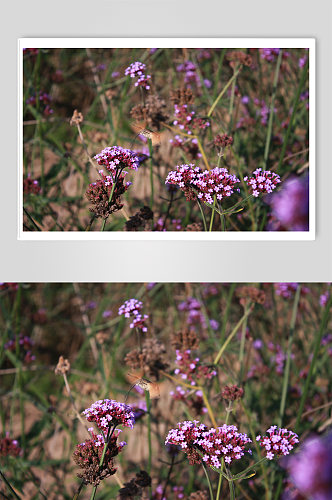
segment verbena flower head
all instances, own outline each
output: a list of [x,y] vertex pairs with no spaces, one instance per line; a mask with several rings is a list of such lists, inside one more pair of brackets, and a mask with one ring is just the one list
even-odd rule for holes
[[134,415],[131,406],[113,400],[105,399],[103,400],[99,400],[94,403],[88,408],[82,412],[89,422],[95,422],[99,429],[103,430],[105,433],[111,427],[121,425],[128,427],[133,428],[135,422]]
[[142,302],[135,299],[128,299],[124,304],[120,306],[118,314],[123,315],[127,318],[133,318],[129,328],[136,328],[141,329],[144,333],[148,331],[145,323],[149,316],[145,314],[141,314],[140,312],[143,306]]
[[121,170],[125,168],[129,168],[135,170],[137,170],[139,166],[139,160],[133,151],[123,148],[119,146],[114,146],[110,147],[107,147],[94,157],[98,164],[105,167],[107,170],[113,174],[118,170]]
[[141,86],[147,90],[151,89],[150,88],[149,81],[151,78],[151,76],[145,74],[146,66],[144,63],[138,61],[133,63],[128,67],[126,68],[125,73],[126,76],[130,76],[132,78],[137,78],[137,81],[135,82],[135,86]]
[[306,440],[298,453],[286,458],[283,466],[287,469],[291,479],[298,489],[300,493],[306,497],[315,500],[330,500],[332,496],[332,434],[331,431],[327,436],[319,437],[312,437]]
[[246,452],[252,454],[250,449],[246,450],[245,446],[253,441],[244,433],[238,432],[237,426],[224,424],[223,426],[216,428],[218,429],[213,428],[206,432],[202,432],[201,437],[197,440],[197,444],[201,447],[204,453],[202,460],[208,465],[220,468],[222,463],[222,458],[224,458],[226,464],[230,465],[235,460],[242,458]]
[[176,368],[174,372],[175,374],[180,376],[184,380],[191,385],[196,385],[196,381],[200,379],[209,380],[216,376],[217,372],[213,367],[206,365],[201,364],[199,357],[194,357],[189,349],[182,352],[176,349],[176,361],[179,368]]
[[175,119],[173,122],[173,126],[178,126],[180,130],[184,130],[189,135],[191,135],[193,129],[198,129],[203,130],[210,126],[210,122],[202,118],[195,117],[195,111],[188,111],[188,104],[174,104],[174,113]]
[[214,196],[220,201],[232,195],[235,191],[239,192],[239,189],[234,186],[241,181],[234,175],[230,174],[226,168],[219,168],[217,167],[209,171],[203,171],[198,167],[193,164],[184,164],[176,167],[176,171],[170,171],[167,177],[165,183],[177,185],[184,193],[187,200],[194,200],[197,198],[204,202],[211,204],[213,204]]
[[253,176],[251,177],[246,176],[244,179],[249,187],[251,187],[253,196],[258,197],[260,193],[270,193],[276,188],[277,184],[281,182],[280,176],[279,175],[269,171],[263,171],[260,167],[253,172]]
[[283,455],[288,455],[293,448],[295,444],[299,443],[298,435],[293,432],[286,429],[279,428],[276,426],[272,426],[267,430],[268,436],[263,436],[258,435],[256,439],[260,444],[261,447],[265,448],[266,452],[266,458],[270,460],[276,457]]
[[197,420],[192,421],[178,422],[178,429],[171,429],[167,435],[165,444],[179,445],[188,456],[190,464],[200,463],[203,460],[207,465],[220,468],[222,463],[223,458],[228,465],[233,461],[241,458],[245,452],[252,453],[250,449],[246,451],[245,446],[252,441],[246,434],[239,433],[236,426],[228,425],[224,425],[220,427],[208,429],[204,424],[200,424]]
[[188,421],[178,422],[178,429],[171,429],[168,434],[166,438],[165,445],[170,444],[176,445],[180,446],[182,450],[188,455],[189,463],[191,464],[200,463],[202,458],[195,448],[197,447],[197,441],[200,437],[203,431],[207,431],[207,427],[203,424],[198,421],[194,420],[195,421]]

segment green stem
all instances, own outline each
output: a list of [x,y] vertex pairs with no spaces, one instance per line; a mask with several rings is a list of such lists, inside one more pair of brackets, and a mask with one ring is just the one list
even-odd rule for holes
[[214,102],[211,107],[207,115],[207,117],[210,117],[212,114],[215,108],[220,100],[226,92],[229,87],[233,82],[236,78],[240,71],[241,67],[241,65],[238,69],[227,83],[220,93],[219,94]]
[[223,353],[228,345],[239,329],[244,321],[245,321],[247,317],[250,313],[251,312],[251,308],[246,311],[242,317],[236,325],[233,330],[227,338],[226,340],[221,347],[214,361],[214,365],[218,364],[219,361]]
[[228,481],[230,493],[230,500],[235,500],[235,491],[234,482],[231,480],[231,474],[228,468],[227,473],[229,474],[227,474],[230,478]]
[[[109,198],[108,203],[109,204],[110,204],[113,196],[117,181],[117,177],[114,178],[113,183]],[[104,231],[107,219],[106,217],[103,221],[101,231]],[[121,173],[120,171],[120,173],[119,176]]]
[[301,419],[305,403],[307,398],[309,387],[311,383],[312,378],[317,360],[322,338],[326,330],[329,318],[330,310],[332,303],[332,295],[331,293],[329,299],[325,307],[323,317],[320,326],[319,331],[315,338],[315,342],[313,356],[305,383],[304,389],[302,395],[295,425],[294,431],[297,432]]
[[296,95],[292,107],[292,112],[289,123],[283,143],[280,155],[277,172],[280,172],[281,168],[284,158],[289,139],[293,124],[298,105],[300,101],[300,97],[307,75],[309,64],[309,57],[303,69],[300,80]]
[[[246,317],[246,318],[242,325],[242,330],[240,346],[239,360],[240,364],[239,383],[240,384],[242,383],[244,370],[244,359],[245,341],[246,337],[247,321],[248,317]],[[248,309],[250,309],[250,301],[247,305],[245,309],[245,314]]]
[[291,352],[294,335],[297,314],[299,302],[301,291],[301,285],[299,284],[296,290],[293,306],[291,319],[290,326],[289,340],[288,341],[287,356],[284,374],[281,401],[280,405],[279,418],[278,426],[281,427],[284,415],[287,394],[288,388],[290,371],[291,357]]
[[[221,470],[221,472],[219,476],[217,492],[216,496],[216,500],[219,500],[221,491],[222,482],[223,476],[222,474],[224,466],[224,459],[222,459]],[[230,413],[232,409],[232,402],[230,401],[227,409],[226,412],[225,424],[228,425],[229,417]]]
[[266,170],[268,158],[271,139],[272,133],[272,129],[274,113],[274,104],[277,90],[277,86],[282,58],[282,49],[280,49],[278,57],[275,71],[271,101],[269,113],[269,119],[267,133],[265,148],[264,155],[264,170]]
[[214,195],[214,198],[212,212],[210,221],[209,232],[211,232],[212,231],[213,223],[215,211],[216,199],[216,195]]
[[207,232],[207,226],[205,217],[201,204],[198,199],[197,197],[197,202],[201,213],[204,227],[205,232]]
[[150,208],[152,211],[154,199],[154,191],[153,172],[153,154],[152,141],[149,137],[148,139],[148,143],[150,159],[150,185],[151,189],[150,202]]
[[[109,443],[112,437],[116,427],[116,425],[114,425],[111,430],[111,427],[109,427],[102,454],[99,464],[99,468],[102,467],[107,449],[108,449]],[[90,500],[94,500],[98,486],[96,484],[96,487],[95,485],[91,494]]]
[[212,487],[208,474],[206,467],[203,461],[203,459],[201,462],[208,484],[210,496],[210,500],[214,500],[213,492]]
[[148,440],[148,450],[149,454],[148,459],[148,469],[147,471],[149,475],[151,475],[152,459],[152,449],[151,428],[151,401],[149,391],[145,391],[145,395],[147,408],[147,420]]

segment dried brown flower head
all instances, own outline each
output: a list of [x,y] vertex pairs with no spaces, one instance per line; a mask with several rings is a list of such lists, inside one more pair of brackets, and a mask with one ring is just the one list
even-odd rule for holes
[[194,97],[191,89],[189,88],[181,87],[183,88],[176,89],[171,91],[170,95],[170,99],[174,105],[175,104],[176,104],[181,106],[185,104],[192,104],[194,101]]
[[147,222],[148,221],[153,219],[153,211],[147,206],[142,207],[137,213],[132,216],[126,221],[125,226],[125,230],[128,231],[136,231],[140,229],[145,229]]
[[71,126],[76,126],[80,124],[83,120],[83,116],[81,112],[77,112],[79,111],[76,109],[75,109],[71,118],[70,123]]
[[131,351],[126,355],[125,360],[126,365],[135,370],[142,370],[147,377],[151,377],[159,378],[159,370],[164,370],[169,366],[165,359],[166,348],[158,339],[146,339],[142,346],[142,350],[141,352],[137,349]]
[[231,146],[233,143],[233,137],[226,135],[228,134],[219,135],[218,133],[214,139],[214,143],[215,145],[223,148],[229,146]]
[[116,473],[116,469],[114,467],[113,458],[121,451],[122,447],[121,445],[117,446],[117,438],[115,435],[110,439],[108,447],[104,457],[103,465],[100,467],[100,461],[103,451],[103,445],[96,446],[97,436],[92,432],[92,439],[87,440],[83,443],[77,445],[74,452],[73,457],[75,462],[83,471],[77,474],[78,477],[83,479],[84,483],[96,486],[104,479]]
[[194,492],[190,494],[189,499],[190,500],[208,500],[208,497],[207,492],[203,491],[199,490],[201,491]]
[[95,182],[90,184],[86,192],[86,196],[93,206],[89,210],[97,216],[106,219],[113,213],[122,209],[123,205],[121,202],[121,195],[127,190],[127,186],[125,184],[123,174],[118,179],[113,194],[111,204],[109,200],[112,188],[110,184],[106,185],[104,179],[100,179]]
[[226,56],[230,63],[233,68],[232,62],[237,62],[244,65],[250,67],[252,64],[252,57],[249,55],[241,51],[233,51],[229,53]]
[[151,485],[151,478],[147,472],[142,470],[136,474],[136,477],[132,479],[128,482],[124,484],[124,487],[119,490],[119,499],[122,500],[139,496],[141,499],[142,493],[142,488],[146,487]]
[[63,375],[70,371],[70,365],[69,360],[64,358],[65,357],[61,356],[60,355],[58,363],[55,369],[55,374],[58,375]]
[[263,305],[265,302],[266,297],[264,291],[261,290],[255,287],[249,286],[244,286],[236,289],[236,294],[240,299],[240,305],[245,306],[249,300],[250,301]]
[[171,337],[171,344],[173,348],[177,350],[184,351],[190,349],[198,349],[199,345],[199,340],[196,333],[193,329],[185,329],[185,330],[175,333]]
[[194,231],[196,232],[204,230],[203,229],[203,227],[202,223],[191,223],[193,224],[188,224],[185,229],[185,231]]
[[135,121],[142,122],[146,123],[146,127],[159,130],[160,128],[161,122],[165,122],[169,119],[169,115],[166,110],[166,102],[157,95],[150,95],[147,97],[144,105],[139,104],[133,107],[130,113],[132,117]]

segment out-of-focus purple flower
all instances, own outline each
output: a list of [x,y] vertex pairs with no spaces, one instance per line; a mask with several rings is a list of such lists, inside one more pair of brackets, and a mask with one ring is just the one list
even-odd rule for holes
[[283,231],[287,230],[296,231],[309,231],[309,178],[307,174],[305,177],[292,177],[285,181],[282,189],[277,193],[271,195],[267,201],[271,207],[273,216],[276,222],[271,222],[268,227],[269,230],[276,231],[276,230]]
[[104,312],[103,310],[102,317],[104,318],[108,318],[112,315],[112,311],[110,310],[105,310]]
[[212,86],[212,82],[208,79],[204,79],[203,81],[206,88],[210,89]]
[[312,437],[307,439],[303,444],[298,453],[284,460],[283,465],[287,470],[292,481],[302,495],[313,500],[331,500],[332,496],[332,432],[323,437]]
[[195,64],[193,62],[189,61],[185,61],[185,62],[177,66],[176,69],[178,72],[182,72],[185,74],[184,79],[184,83],[190,86],[191,83],[193,83],[198,87],[202,86],[201,85],[200,79],[198,74],[197,73],[197,68]]
[[120,72],[118,71],[114,71],[115,72],[112,72],[111,76],[113,77],[111,78],[116,78],[120,76]]
[[250,101],[250,100],[249,96],[246,95],[241,98],[241,102],[244,104],[248,104]]
[[331,292],[327,291],[321,295],[320,296],[319,302],[320,302],[321,307],[325,307],[329,298],[330,294],[330,293]]
[[263,347],[263,343],[262,340],[258,339],[253,342],[253,347],[256,349],[261,349]]
[[154,54],[158,49],[159,48],[150,48],[149,50],[150,54]]
[[210,326],[213,330],[217,331],[215,330],[218,330],[219,326],[219,322],[213,319],[211,319],[210,322]]
[[298,64],[299,68],[303,68],[305,65],[307,60],[307,56],[306,56],[299,58]]

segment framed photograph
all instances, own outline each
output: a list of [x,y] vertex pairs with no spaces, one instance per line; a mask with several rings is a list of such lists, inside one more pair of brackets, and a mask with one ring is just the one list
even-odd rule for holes
[[23,38],[18,41],[19,84],[18,239],[23,240],[176,240],[315,240],[315,40],[306,38],[56,38]]

